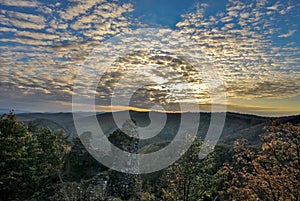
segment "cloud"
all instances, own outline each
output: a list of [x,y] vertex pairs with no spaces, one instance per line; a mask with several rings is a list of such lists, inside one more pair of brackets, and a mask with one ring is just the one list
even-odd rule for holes
[[[88,0],[84,1],[76,0],[71,0],[73,1],[69,1],[69,5],[66,10],[66,11],[60,13],[61,18],[65,20],[71,20],[76,17],[80,15],[80,14],[84,14],[90,9],[94,6],[100,2],[96,0]],[[100,1],[101,4],[103,2],[106,3],[106,1]]]
[[298,30],[292,29],[294,30],[289,30],[286,34],[282,34],[277,37],[281,38],[287,38],[293,36],[291,35],[295,35],[293,34]]
[[23,7],[37,7],[41,4],[37,1],[33,1],[23,0],[0,0],[0,4],[7,6]]
[[[132,10],[131,4],[113,3],[106,1],[98,1],[70,2],[67,14],[63,15],[64,11],[64,7],[58,4],[48,4],[32,1],[32,6],[29,5],[30,1],[23,1],[18,5],[14,2],[6,1],[2,3],[8,6],[15,6],[15,12],[9,9],[3,9],[0,13],[0,33],[1,37],[0,42],[1,59],[0,70],[1,78],[0,85],[2,86],[0,90],[2,95],[8,98],[29,100],[30,98],[42,101],[52,100],[71,101],[72,89],[73,80],[80,65],[95,45],[99,44],[105,37],[119,33],[128,27],[130,23],[124,15]],[[104,29],[99,29],[103,23],[107,27]],[[25,6],[30,7],[30,10],[24,10]],[[78,5],[72,8],[71,4]],[[72,20],[72,22],[66,22],[66,20]],[[93,24],[87,27],[86,24]],[[82,35],[78,36],[79,31]],[[86,13],[89,9],[90,13]]]
[[280,2],[278,0],[274,5],[267,7],[267,10],[271,10],[278,11],[278,10],[280,6]]
[[[294,60],[295,56],[295,52],[299,52],[299,48],[293,46],[293,50],[285,45],[281,46],[277,46],[269,39],[275,36],[278,31],[275,23],[277,19],[275,14],[270,18],[263,5],[248,4],[240,1],[231,1],[227,6],[227,11],[221,15],[203,19],[201,15],[186,15],[182,22],[178,22],[177,26],[181,29],[182,33],[189,34],[201,45],[216,67],[223,75],[227,91],[228,97],[237,98],[237,97],[249,99],[278,97],[289,97],[299,95],[300,76],[297,72],[291,76],[291,72],[299,68],[299,63]],[[277,10],[284,6],[278,2],[266,9],[270,10]],[[295,33],[296,30],[291,30],[286,34],[277,37],[289,36]],[[204,24],[207,26],[200,26]]]
[[[100,104],[109,104],[109,99],[113,96],[116,85],[122,89],[122,97],[130,96],[134,87],[143,84],[147,84],[135,92],[131,103],[140,107],[153,104],[171,105],[183,101],[187,102],[194,101],[200,104],[207,104],[210,100],[209,88],[204,78],[209,81],[214,79],[204,74],[197,74],[199,70],[205,72],[204,60],[200,62],[204,68],[197,68],[178,56],[163,50],[154,54],[148,51],[156,44],[167,43],[173,46],[173,50],[190,54],[191,58],[198,57],[208,58],[210,62],[219,73],[224,81],[228,97],[249,99],[264,98],[279,98],[299,95],[300,78],[299,69],[299,48],[296,41],[288,41],[289,44],[279,46],[273,39],[289,37],[298,32],[287,14],[293,13],[300,6],[277,2],[271,6],[267,0],[254,3],[235,0],[229,0],[222,14],[206,12],[211,6],[198,4],[195,11],[182,15],[182,19],[176,24],[177,28],[172,30],[162,30],[151,34],[152,40],[141,41],[142,51],[129,52],[119,55],[118,48],[122,49],[124,44],[133,44],[137,38],[133,35],[125,39],[109,53],[121,56],[112,65],[110,71],[104,74],[99,83],[97,97]],[[0,13],[0,48],[1,54],[0,63],[1,87],[0,91],[3,96],[28,100],[32,97],[45,101],[49,100],[56,101],[70,101],[73,93],[73,82],[79,69],[90,56],[94,49],[102,46],[105,41],[121,33],[131,33],[134,29],[142,27],[137,20],[128,15],[134,10],[133,4],[114,1],[98,0],[81,1],[77,0],[70,0],[66,3],[46,3],[35,1],[0,1],[4,8]],[[87,97],[95,93],[87,89],[87,83],[91,77],[87,76],[80,86]],[[292,28],[286,33],[278,25],[284,21]],[[201,47],[197,55],[192,55],[189,51],[196,47]],[[99,69],[91,68],[91,72],[99,73]],[[105,54],[105,47],[99,49],[99,51]],[[123,85],[118,84],[124,75]],[[215,91],[218,86],[212,86]]]
[[0,16],[1,24],[8,26],[13,26],[17,28],[28,29],[42,29],[46,26],[45,23],[45,18],[42,16],[31,14],[20,12],[14,11],[10,11],[2,10],[2,15]]
[[279,13],[283,15],[290,11],[290,10],[294,8],[294,6],[291,6],[291,5],[287,7],[286,8],[281,10]]

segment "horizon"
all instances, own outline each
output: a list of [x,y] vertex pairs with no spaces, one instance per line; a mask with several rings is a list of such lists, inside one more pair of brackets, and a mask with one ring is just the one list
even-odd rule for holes
[[0,73],[0,108],[15,108],[15,110],[48,112],[55,111],[92,111],[94,106],[97,112],[128,110],[146,111],[153,110],[175,112],[206,110],[213,112],[218,111],[225,111],[263,116],[287,116],[300,114],[300,23],[299,3],[295,0],[284,2],[269,0],[260,2],[252,1],[247,2],[226,0],[216,2],[212,0],[199,1],[195,0],[180,1],[156,0],[131,1],[125,0],[120,1],[106,0],[51,2],[40,0],[1,1],[0,26],[0,48],[1,52]]
[[152,112],[170,114],[185,114],[190,113],[209,114],[216,113],[214,114],[221,113],[243,115],[255,116],[259,117],[268,118],[272,118],[272,117],[276,118],[300,116],[300,113],[296,114],[284,114],[280,115],[276,114],[272,115],[265,115],[254,113],[250,113],[235,111],[213,111],[215,112],[207,111],[201,111],[197,112],[187,111],[167,111],[149,110],[145,110],[141,109],[137,110],[132,109],[128,110],[105,111],[54,111],[26,111],[10,109],[0,109],[0,114],[7,114],[10,112],[12,112],[17,115],[28,114],[77,114],[81,114],[79,113],[86,114],[90,114],[92,115],[96,113],[96,115],[106,114],[113,113],[120,113],[130,111],[128,112],[147,113]]

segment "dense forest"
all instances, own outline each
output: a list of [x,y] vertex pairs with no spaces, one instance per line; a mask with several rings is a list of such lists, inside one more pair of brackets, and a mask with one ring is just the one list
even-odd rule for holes
[[[109,169],[98,162],[87,152],[79,139],[75,138],[71,141],[66,139],[61,131],[53,131],[46,127],[42,127],[32,123],[25,124],[18,121],[13,113],[0,116],[0,142],[2,150],[0,154],[1,161],[0,166],[0,200],[29,200],[33,201],[46,200],[68,200],[72,201],[87,200],[101,200],[164,201],[247,200],[251,201],[255,200],[274,201],[288,200],[293,201],[300,200],[300,127],[299,122],[281,122],[273,121],[265,125],[257,143],[251,143],[244,138],[237,139],[231,144],[219,143],[209,155],[203,159],[199,159],[199,148],[204,145],[200,136],[196,138],[188,151],[182,154],[181,158],[166,169],[149,174],[134,175],[117,172]],[[134,141],[120,130],[116,130],[108,136],[110,141],[120,148],[126,150]],[[142,154],[155,151],[163,147],[165,143],[154,143],[135,150]]]

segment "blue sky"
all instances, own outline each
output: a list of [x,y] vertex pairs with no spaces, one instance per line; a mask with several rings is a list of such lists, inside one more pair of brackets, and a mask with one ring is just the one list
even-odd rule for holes
[[[117,56],[114,63],[101,63],[109,68],[99,80],[97,90],[92,91],[84,80],[80,85],[85,96],[96,97],[96,109],[100,111],[127,109],[147,109],[155,105],[161,105],[166,111],[178,111],[178,103],[197,104],[206,109],[212,103],[210,95],[222,87],[226,90],[226,100],[216,97],[217,104],[226,105],[228,110],[232,111],[265,115],[287,115],[300,113],[300,66],[299,51],[300,35],[299,30],[300,22],[299,1],[295,0],[282,1],[270,0],[223,0],[219,1],[211,0],[204,1],[190,0],[141,0],[137,1],[79,0],[60,1],[32,0],[0,0],[0,50],[1,54],[0,63],[0,108],[33,111],[71,111],[74,82],[78,73],[84,66],[99,74],[100,67],[93,63],[85,65],[92,55],[99,57],[109,50]],[[206,57],[214,72],[205,72],[204,63],[198,62],[198,66],[190,64],[174,53],[181,51],[195,60]],[[112,105],[111,101],[118,87],[121,92],[120,97],[131,97],[130,105],[117,100],[117,105]],[[142,43],[144,48],[121,54],[119,50],[130,45]],[[142,37],[130,33],[140,34],[149,27],[158,30],[137,42],[137,38]],[[210,87],[212,77],[216,72],[222,82],[222,86]],[[112,48],[103,49],[111,40],[123,40]],[[175,47],[173,53],[164,49],[167,42]],[[154,51],[148,52],[157,43],[161,51],[156,51],[156,55],[152,55]],[[201,49],[201,53],[190,54],[194,47]],[[87,74],[84,79],[89,80],[93,77]],[[142,86],[136,91],[132,91],[137,86]],[[98,50],[98,55],[90,54]],[[184,37],[185,45],[180,44]],[[121,34],[127,34],[125,39]]]

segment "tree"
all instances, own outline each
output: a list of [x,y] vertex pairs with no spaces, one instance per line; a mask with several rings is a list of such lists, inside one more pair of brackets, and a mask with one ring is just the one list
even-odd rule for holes
[[245,140],[236,142],[234,148],[234,163],[225,167],[230,179],[228,183],[228,191],[231,195],[233,200],[258,200],[275,201],[288,200],[292,201],[300,200],[300,130],[300,126],[288,123],[264,127],[268,134],[262,136],[262,145],[258,151],[248,148]]
[[216,187],[218,186],[219,180],[222,177],[216,176],[220,173],[214,171],[215,169],[214,153],[209,154],[205,159],[199,159],[200,148],[205,146],[201,140],[197,138],[187,152],[176,162],[168,168],[166,170],[162,179],[162,183],[164,183],[163,192],[163,199],[167,201],[176,200],[186,201],[193,200],[201,200],[205,197],[214,197],[217,195],[217,191]]
[[60,169],[63,163],[63,158],[67,150],[67,145],[65,140],[63,137],[61,132],[51,132],[48,128],[35,129],[33,130],[27,126],[17,121],[16,116],[12,113],[0,116],[0,145],[1,149],[0,156],[0,200],[23,200],[27,198],[35,191],[42,176],[46,175],[55,170]]
[[55,170],[59,170],[63,167],[64,160],[66,153],[70,151],[70,147],[69,144],[63,136],[63,132],[61,131],[53,132],[48,128],[41,128],[37,130],[35,137],[36,137],[40,147],[41,151],[38,156],[39,160],[39,172],[43,174],[43,175],[47,175],[53,171]]

